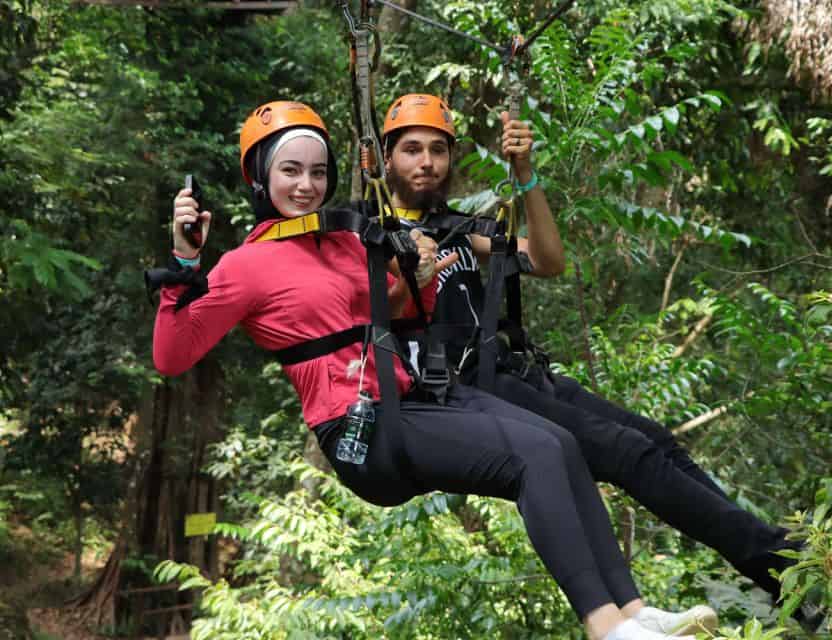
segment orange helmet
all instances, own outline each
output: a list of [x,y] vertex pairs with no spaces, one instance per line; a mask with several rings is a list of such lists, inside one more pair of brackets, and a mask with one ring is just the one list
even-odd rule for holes
[[249,176],[246,166],[246,157],[249,151],[259,142],[273,134],[291,127],[304,126],[311,127],[319,130],[328,141],[328,132],[321,118],[308,106],[299,102],[275,101],[263,105],[254,110],[249,116],[243,125],[240,136],[240,160],[243,177],[250,186],[253,179]]
[[456,135],[451,112],[446,103],[440,97],[424,94],[407,94],[395,100],[389,109],[384,122],[382,135],[384,139],[392,132],[406,127],[419,126],[424,126],[440,130],[449,136],[452,141]]
[[[266,177],[258,174],[263,170],[258,161],[253,163],[251,155],[261,142],[275,135],[293,128],[306,127],[318,131],[324,138],[327,144],[327,174],[328,182],[324,202],[329,201],[337,186],[337,164],[330,146],[329,134],[323,121],[315,111],[303,103],[290,101],[273,101],[260,106],[251,113],[244,123],[240,135],[240,160],[243,177],[248,184],[260,192],[260,198],[267,201],[261,205],[267,208],[272,206],[267,197],[263,198]],[[249,173],[252,168],[254,172],[254,177]],[[258,184],[254,186],[255,179]]]

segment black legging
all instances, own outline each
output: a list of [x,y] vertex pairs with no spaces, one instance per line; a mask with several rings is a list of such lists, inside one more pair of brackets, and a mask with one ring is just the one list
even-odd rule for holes
[[503,372],[497,374],[495,395],[559,424],[575,437],[592,474],[596,480],[610,482],[620,487],[671,526],[718,551],[743,574],[774,595],[779,595],[779,582],[768,574],[769,568],[783,570],[790,562],[773,552],[790,545],[785,539],[785,529],[767,524],[736,505],[690,457],[675,439],[669,429],[649,419],[626,410],[584,389],[576,380],[562,376],[537,376],[539,387],[531,385],[515,375]]
[[639,596],[611,528],[608,516],[576,441],[568,432],[544,419],[471,387],[456,385],[449,389],[446,406],[416,402],[401,402],[401,424],[375,429],[365,464],[355,465],[337,460],[334,451],[342,428],[336,421],[314,429],[325,454],[343,483],[360,497],[383,507],[400,504],[415,496],[435,490],[497,497],[515,501],[525,522],[530,541],[581,619],[594,609],[610,602],[622,606]]
[[[687,450],[681,446],[667,427],[646,417],[627,410],[599,396],[588,391],[575,380],[566,376],[552,374],[550,378],[543,378],[544,392],[550,393],[555,400],[575,407],[593,415],[643,434],[679,469],[704,486],[723,498],[729,498],[712,478],[692,460]],[[509,374],[504,374],[503,384],[508,384],[506,391],[511,393],[515,386],[506,380]]]

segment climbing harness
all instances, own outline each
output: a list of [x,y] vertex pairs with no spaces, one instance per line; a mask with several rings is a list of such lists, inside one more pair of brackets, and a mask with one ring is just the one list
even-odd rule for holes
[[390,390],[396,397],[395,378],[384,380],[385,367],[379,364],[378,359],[389,361],[389,374],[394,376],[392,354],[397,355],[404,363],[408,360],[401,352],[393,336],[387,301],[386,262],[396,253],[396,246],[390,242],[390,236],[362,212],[351,208],[333,208],[278,222],[257,238],[254,242],[281,241],[307,234],[320,234],[341,231],[351,231],[358,234],[366,246],[377,248],[381,257],[379,272],[378,265],[367,264],[370,281],[371,323],[361,324],[324,336],[287,347],[273,352],[277,360],[285,366],[311,360],[334,352],[357,342],[362,342],[362,362],[365,361],[369,344],[373,344],[383,404],[386,408],[384,393]]
[[[478,376],[484,362],[486,369],[492,365],[495,373],[498,357],[501,363],[506,346],[499,336],[507,338],[512,351],[521,351],[526,338],[522,329],[519,290],[519,278],[521,274],[531,272],[532,267],[527,254],[516,250],[516,237],[508,238],[505,232],[505,224],[491,217],[467,215],[445,207],[420,214],[410,213],[406,218],[418,222],[418,226],[423,232],[436,240],[440,248],[449,245],[454,236],[474,234],[491,240],[491,254],[484,302],[477,325],[434,323],[430,325],[431,334],[443,342],[453,341],[466,343],[465,359],[455,364],[455,371],[459,373],[472,363],[466,361],[468,356],[479,350]],[[501,304],[504,294],[507,299],[507,318],[500,318]],[[486,335],[494,336],[490,339],[482,339]]]
[[[376,220],[394,244],[399,241],[401,251],[409,238],[400,230],[399,217],[410,220],[416,217],[412,212],[400,212],[393,207],[391,195],[384,180],[384,167],[378,162],[383,156],[375,115],[371,74],[377,67],[381,49],[379,34],[369,17],[370,7],[382,5],[497,51],[503,59],[508,87],[510,119],[519,119],[522,88],[520,68],[512,74],[512,65],[528,65],[524,55],[546,28],[572,6],[575,0],[567,0],[557,7],[527,40],[516,35],[508,46],[499,46],[430,19],[385,0],[361,0],[361,20],[356,20],[351,13],[348,0],[337,0],[347,22],[351,39],[353,101],[360,153],[364,197],[361,208],[369,214],[375,204]],[[511,167],[508,178],[497,186],[499,204],[496,219],[455,215],[448,212],[421,221],[444,236],[440,246],[459,233],[475,233],[491,238],[491,254],[483,322],[479,330],[480,364],[477,383],[486,390],[493,389],[498,355],[498,332],[503,326],[516,328],[507,332],[509,336],[522,334],[522,314],[519,275],[532,269],[527,256],[517,252],[518,217],[516,203],[517,183]],[[438,397],[443,397],[449,380],[442,338],[459,329],[434,326],[428,331],[429,345],[425,367],[417,380],[421,385],[436,388]],[[368,261],[372,291],[382,269],[377,247],[367,243]],[[384,399],[384,378],[393,374],[378,358],[388,359],[391,349],[376,349],[378,373]],[[412,272],[402,269],[422,319],[427,321]],[[389,309],[385,315],[377,310],[376,297],[372,295],[373,325],[390,328]],[[498,318],[504,289],[506,298],[508,320],[502,324]],[[520,348],[518,339],[510,338],[513,347]],[[374,47],[371,63],[371,39]]]

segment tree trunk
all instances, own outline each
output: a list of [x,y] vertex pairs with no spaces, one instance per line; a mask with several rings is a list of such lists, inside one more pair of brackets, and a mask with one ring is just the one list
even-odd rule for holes
[[[319,446],[315,435],[310,429],[304,448],[303,456],[305,461],[316,468],[327,473],[332,473],[333,469]],[[302,485],[310,495],[310,499],[314,500],[319,497],[319,482],[311,478],[304,481]]]
[[73,512],[75,523],[75,538],[74,549],[75,547],[74,559],[73,580],[75,585],[81,585],[81,580],[83,553],[83,535],[84,517],[81,496],[73,495]]
[[[136,626],[139,617],[143,618],[142,627],[160,622],[164,632],[179,633],[186,631],[190,623],[190,612],[161,619],[140,614],[146,609],[192,604],[192,593],[172,590],[138,594],[130,591],[153,586],[150,575],[158,562],[168,559],[198,566],[207,577],[217,578],[217,544],[214,538],[185,538],[185,516],[191,513],[216,512],[218,507],[218,493],[215,481],[200,471],[205,463],[206,446],[221,439],[225,401],[222,371],[215,359],[208,357],[178,379],[165,381],[152,389],[139,411],[133,474],[118,542],[95,584],[71,604],[79,608],[84,618],[96,625],[109,624],[144,631]],[[128,567],[124,562],[126,557],[132,559]]]

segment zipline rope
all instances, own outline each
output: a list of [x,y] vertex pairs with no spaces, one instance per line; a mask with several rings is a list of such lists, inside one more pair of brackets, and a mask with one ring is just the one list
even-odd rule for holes
[[576,0],[565,0],[550,13],[529,38],[521,42],[519,46],[515,46],[515,41],[508,45],[498,45],[413,11],[405,8],[389,0],[369,0],[370,5],[383,5],[403,14],[407,15],[424,23],[469,40],[496,51],[507,61],[517,56],[523,55],[540,35],[556,20],[572,7]]
[[483,46],[497,51],[501,56],[505,56],[508,52],[509,48],[504,46],[500,46],[468,33],[457,29],[439,21],[429,18],[411,10],[407,9],[388,0],[370,0],[370,5],[383,5],[402,13],[429,25],[477,43]]

